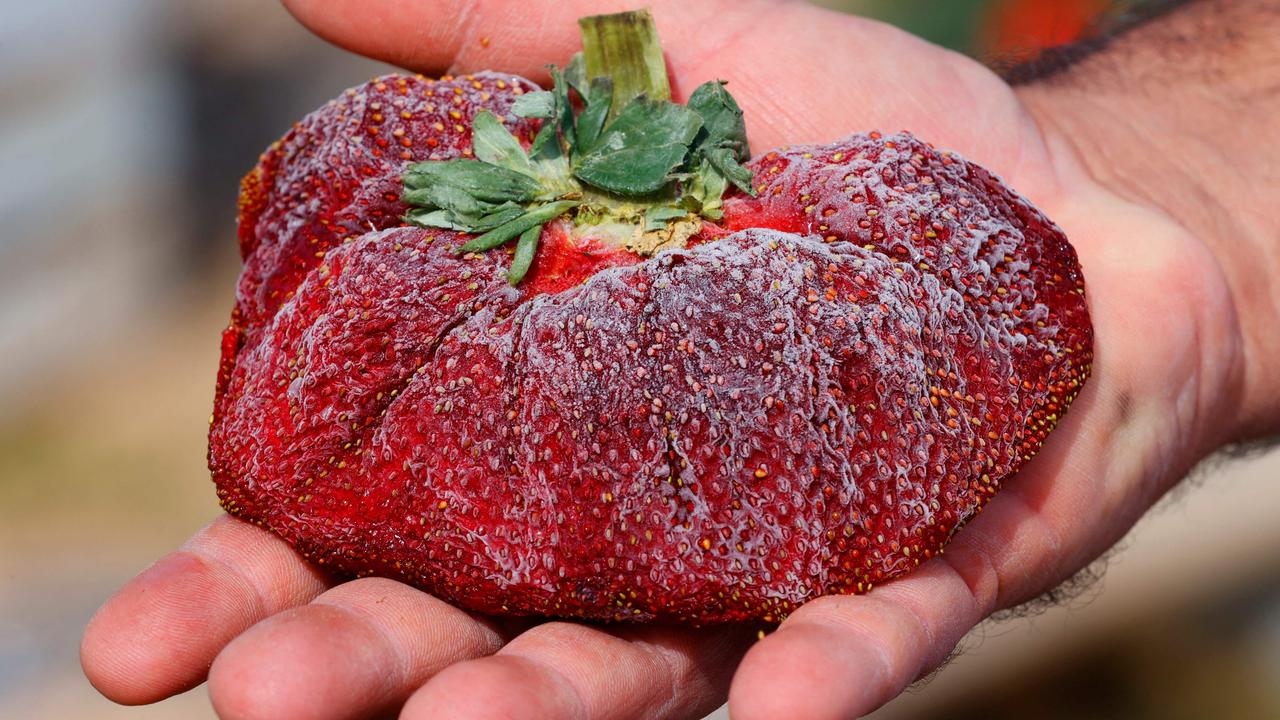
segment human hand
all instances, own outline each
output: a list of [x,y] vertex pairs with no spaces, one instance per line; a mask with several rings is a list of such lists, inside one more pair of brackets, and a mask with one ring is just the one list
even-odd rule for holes
[[[272,534],[223,517],[124,587],[91,622],[81,650],[86,673],[104,695],[125,703],[153,702],[207,679],[214,706],[223,717],[362,717],[398,711],[406,718],[698,717],[728,698],[735,718],[847,717],[869,712],[943,660],[966,631],[995,611],[1017,604],[1054,587],[1114,543],[1151,504],[1207,452],[1254,430],[1270,412],[1256,378],[1256,343],[1246,331],[1259,321],[1240,307],[1237,271],[1219,243],[1161,206],[1100,182],[1096,157],[1080,157],[1080,144],[1057,127],[1090,132],[1090,125],[1059,123],[1054,95],[1036,90],[1016,91],[978,64],[880,24],[800,5],[751,0],[653,4],[678,98],[704,80],[726,78],[745,111],[754,148],[831,140],[861,129],[908,130],[994,170],[1063,227],[1082,258],[1096,334],[1094,377],[1041,452],[936,559],[866,595],[823,597],[807,603],[762,641],[742,626],[705,629],[497,620],[473,616],[405,585],[376,577],[336,584]],[[291,0],[289,9],[318,33],[351,49],[426,72],[499,69],[546,81],[544,63],[565,61],[577,47],[577,16],[627,9],[615,2],[508,3],[383,0]]]

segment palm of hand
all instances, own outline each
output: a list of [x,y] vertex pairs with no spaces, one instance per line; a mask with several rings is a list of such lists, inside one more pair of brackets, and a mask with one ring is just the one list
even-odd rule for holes
[[[745,628],[598,627],[558,621],[528,627],[470,616],[412,588],[377,578],[334,585],[267,532],[224,517],[135,579],[104,607],[86,632],[82,660],[91,679],[106,695],[123,702],[153,702],[208,678],[214,706],[226,717],[342,717],[370,715],[405,705],[404,717],[688,717],[707,712],[730,694],[734,717],[845,717],[871,711],[942,660],[966,631],[993,612],[1043,592],[1109,547],[1205,448],[1211,389],[1224,385],[1237,348],[1225,287],[1208,252],[1170,219],[1105,191],[1080,169],[1064,139],[1045,135],[1008,86],[976,63],[884,26],[799,6],[725,1],[721,3],[654,3],[678,95],[707,79],[727,79],[745,110],[755,149],[837,138],[859,129],[906,130],[992,168],[1066,229],[1084,265],[1097,337],[1095,376],[1043,451],[939,557],[908,576],[859,597],[826,597],[810,602],[761,642]],[[464,12],[389,0],[324,4],[294,0],[290,8],[318,32],[354,49],[419,68],[503,69],[539,78],[543,62],[566,60],[576,44],[575,17],[614,9],[580,1],[519,8],[475,2]],[[495,37],[482,44],[474,29],[493,27]],[[1152,318],[1160,318],[1161,332],[1147,334]]]

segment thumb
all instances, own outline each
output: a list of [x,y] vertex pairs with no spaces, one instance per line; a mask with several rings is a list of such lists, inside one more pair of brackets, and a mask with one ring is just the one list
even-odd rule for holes
[[[489,0],[284,0],[284,5],[302,23],[323,38],[348,50],[427,74],[456,73],[493,69],[515,73],[539,82],[547,81],[547,63],[564,64],[580,47],[577,22],[578,17],[636,9],[637,0],[536,0],[520,2]],[[780,9],[770,0],[702,0],[696,1],[650,0],[649,5],[672,66],[680,65],[710,51],[745,28],[760,28],[763,14]]]
[[518,74],[545,86],[548,82],[547,63],[564,64],[581,47],[576,19],[583,16],[624,11],[646,3],[655,19],[671,78],[673,99],[681,102],[695,86],[709,80],[726,80],[747,117],[750,141],[755,147],[773,147],[785,143],[828,140],[845,135],[859,126],[853,121],[861,103],[849,92],[831,93],[820,104],[806,103],[803,112],[796,109],[796,96],[822,77],[852,77],[854,59],[844,48],[862,46],[878,34],[871,23],[803,3],[766,0],[476,0],[282,0],[294,17],[321,37],[348,50],[430,75],[494,70]]
[[[938,144],[959,150],[1023,186],[1030,184],[1017,176],[1025,163],[1019,143],[1032,128],[1007,86],[978,64],[883,24],[795,2],[776,0],[648,0],[664,48],[675,100],[683,100],[697,85],[710,80],[725,80],[745,113],[750,142],[757,149],[804,142],[828,142],[857,130],[910,130]],[[518,74],[546,86],[548,63],[564,64],[579,48],[578,17],[633,9],[647,0],[283,0],[290,12],[318,35],[349,50],[427,74],[462,73],[487,69]]]

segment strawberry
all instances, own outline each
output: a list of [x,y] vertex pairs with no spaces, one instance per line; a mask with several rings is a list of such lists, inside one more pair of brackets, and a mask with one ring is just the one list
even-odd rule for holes
[[246,265],[240,281],[237,304],[243,326],[254,329],[271,317],[332,247],[372,230],[399,225],[408,208],[401,199],[401,175],[412,162],[470,156],[472,119],[482,109],[511,123],[513,132],[531,141],[538,124],[509,113],[514,100],[537,87],[520,78],[492,73],[478,74],[432,81],[420,76],[385,76],[347,91],[301,121],[263,154],[258,164],[242,181],[239,205],[240,249]]
[[241,255],[245,262],[230,325],[223,334],[215,415],[222,413],[226,387],[240,351],[257,343],[257,335],[282,304],[290,300],[304,278],[320,266],[328,250],[373,230],[399,225],[408,207],[401,198],[401,174],[415,161],[470,156],[472,119],[481,109],[510,123],[512,132],[530,142],[540,123],[510,114],[515,100],[538,87],[521,78],[494,73],[479,73],[462,77],[385,76],[348,90],[293,126],[285,136],[271,145],[241,183],[238,224]]
[[[583,19],[584,49],[545,92],[518,78],[380,79],[311,115],[266,154],[243,184],[240,227],[246,267],[224,354],[210,439],[210,465],[224,508],[279,533],[308,557],[344,573],[393,576],[478,612],[703,623],[748,619],[776,620],[817,594],[863,592],[931,558],[1039,448],[1090,372],[1092,333],[1079,263],[1060,229],[983,168],[905,134],[859,134],[830,145],[784,148],[750,159],[740,110],[720,82],[699,87],[684,106],[671,103],[651,22],[644,13]],[[416,113],[443,97],[458,107],[454,130],[405,130],[407,159],[388,138],[403,137],[366,121],[374,102]],[[649,57],[640,70],[604,57]],[[601,51],[631,42],[635,53]]]

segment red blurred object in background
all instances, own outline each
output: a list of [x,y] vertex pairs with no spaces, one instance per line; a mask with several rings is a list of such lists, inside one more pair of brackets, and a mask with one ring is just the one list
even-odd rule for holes
[[1099,16],[1114,4],[1108,0],[998,0],[992,4],[986,31],[978,42],[984,54],[991,54],[1010,59],[1023,59],[1033,56],[1043,49],[1076,41],[1087,34]]

